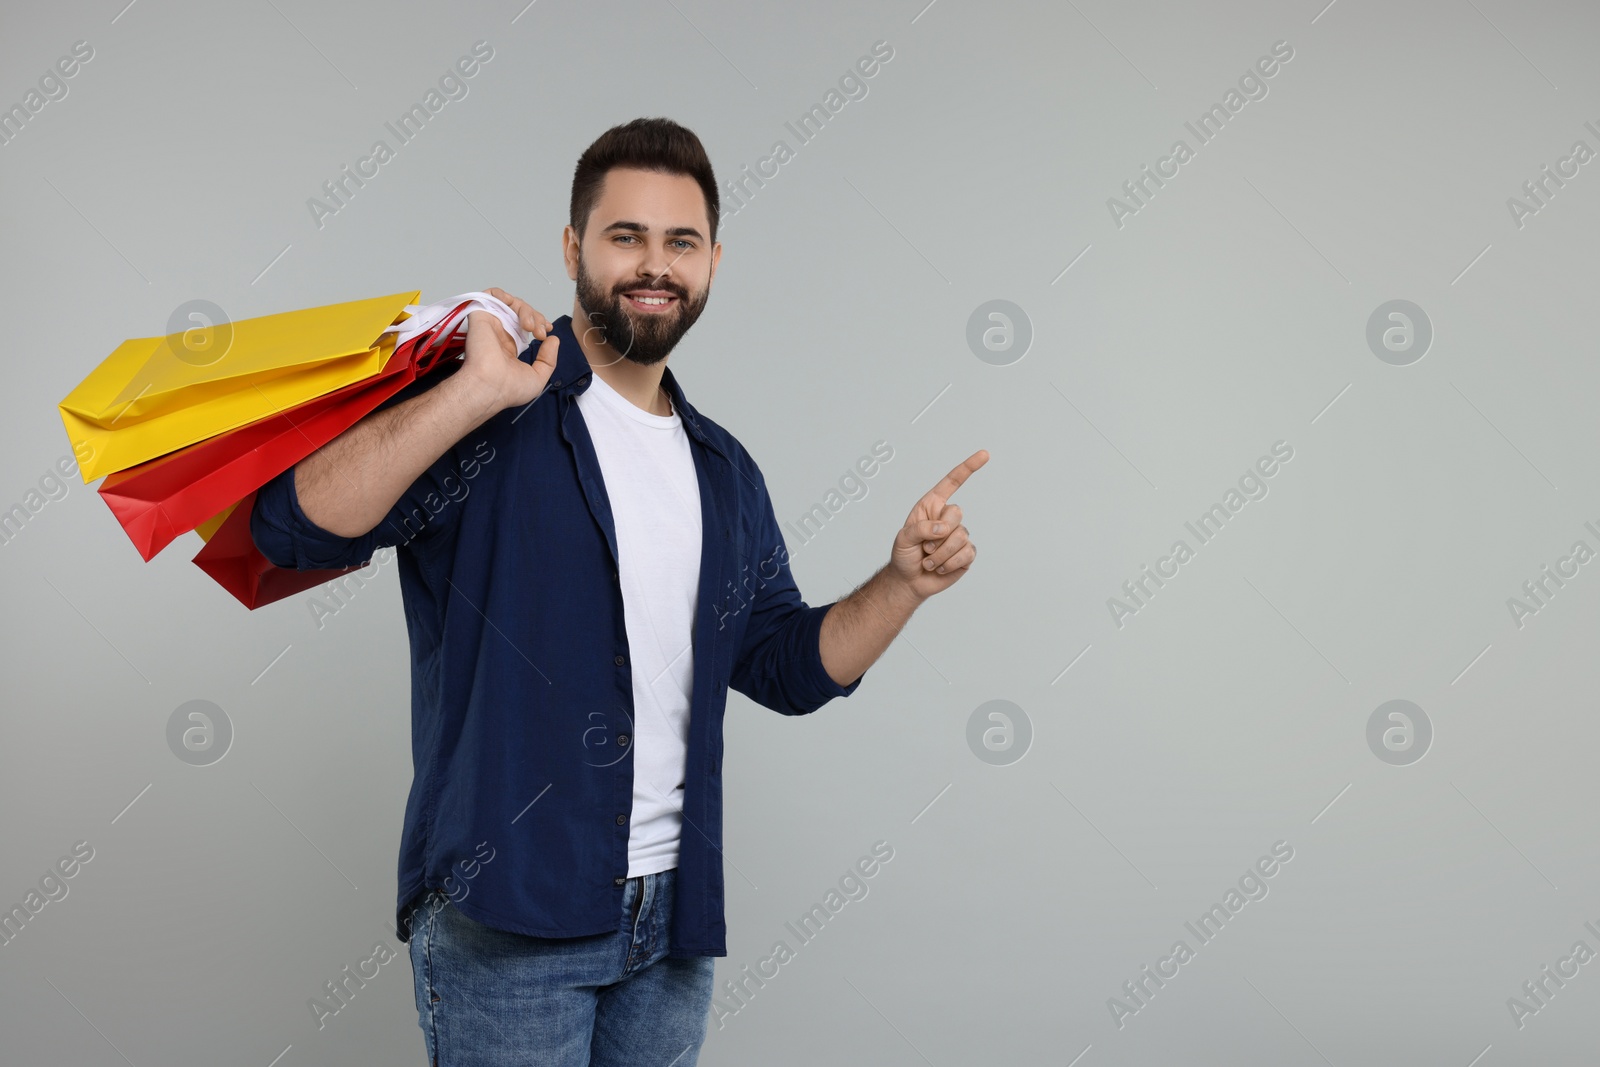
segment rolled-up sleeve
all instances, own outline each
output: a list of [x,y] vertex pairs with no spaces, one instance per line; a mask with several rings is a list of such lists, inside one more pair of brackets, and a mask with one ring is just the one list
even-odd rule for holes
[[[412,483],[375,527],[360,536],[346,537],[331,533],[308,518],[300,505],[295,484],[295,467],[286,470],[258,489],[250,520],[250,535],[263,556],[274,565],[301,570],[348,567],[366,564],[380,547],[408,545],[414,541],[434,538],[453,523],[460,510],[451,483],[461,484],[460,465],[471,461],[461,453],[467,439],[449,448]],[[450,375],[443,370],[415,381],[377,406],[369,416],[425,392]]]
[[[758,513],[761,517],[754,545],[765,566],[759,571],[761,582],[755,595],[750,617],[734,660],[730,686],[767,708],[789,715],[809,714],[836,697],[849,697],[859,686],[865,674],[847,685],[840,685],[827,673],[820,652],[820,633],[825,616],[834,605],[809,606],[802,600],[789,566],[787,551],[764,480],[757,470],[755,480],[759,490]],[[777,575],[766,577],[775,562]],[[773,546],[770,558],[765,546]]]

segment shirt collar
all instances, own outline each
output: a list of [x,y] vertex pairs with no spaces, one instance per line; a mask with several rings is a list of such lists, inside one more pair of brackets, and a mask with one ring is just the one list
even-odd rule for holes
[[[593,372],[576,339],[571,315],[564,315],[552,321],[552,330],[560,339],[557,357],[557,368],[547,388],[561,394],[581,394],[589,387]],[[723,447],[708,434],[696,410],[688,401],[670,367],[663,368],[662,383],[683,423],[693,437],[731,462],[731,458]],[[534,340],[523,354],[530,363],[540,341]]]

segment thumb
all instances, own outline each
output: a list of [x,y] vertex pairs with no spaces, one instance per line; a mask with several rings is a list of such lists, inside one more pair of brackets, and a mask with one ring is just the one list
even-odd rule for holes
[[540,343],[530,367],[541,382],[547,382],[556,373],[557,361],[560,338],[552,332]]

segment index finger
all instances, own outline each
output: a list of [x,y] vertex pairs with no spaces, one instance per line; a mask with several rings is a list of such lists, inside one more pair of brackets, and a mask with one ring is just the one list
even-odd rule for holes
[[957,466],[938,483],[931,492],[946,501],[965,482],[970,475],[982,467],[990,459],[987,450],[980,449]]
[[548,320],[523,300],[508,293],[497,287],[489,287],[484,292],[499,299],[514,311],[517,315],[519,323],[537,338],[542,339],[544,334],[550,327]]

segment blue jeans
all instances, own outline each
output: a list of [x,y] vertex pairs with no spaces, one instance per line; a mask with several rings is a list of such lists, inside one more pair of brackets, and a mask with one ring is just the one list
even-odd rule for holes
[[704,1038],[713,990],[714,957],[666,958],[675,869],[628,879],[616,932],[570,938],[543,938],[501,931],[466,917],[440,889],[425,890],[413,907],[410,946],[417,1006],[431,1067],[694,1067]]

